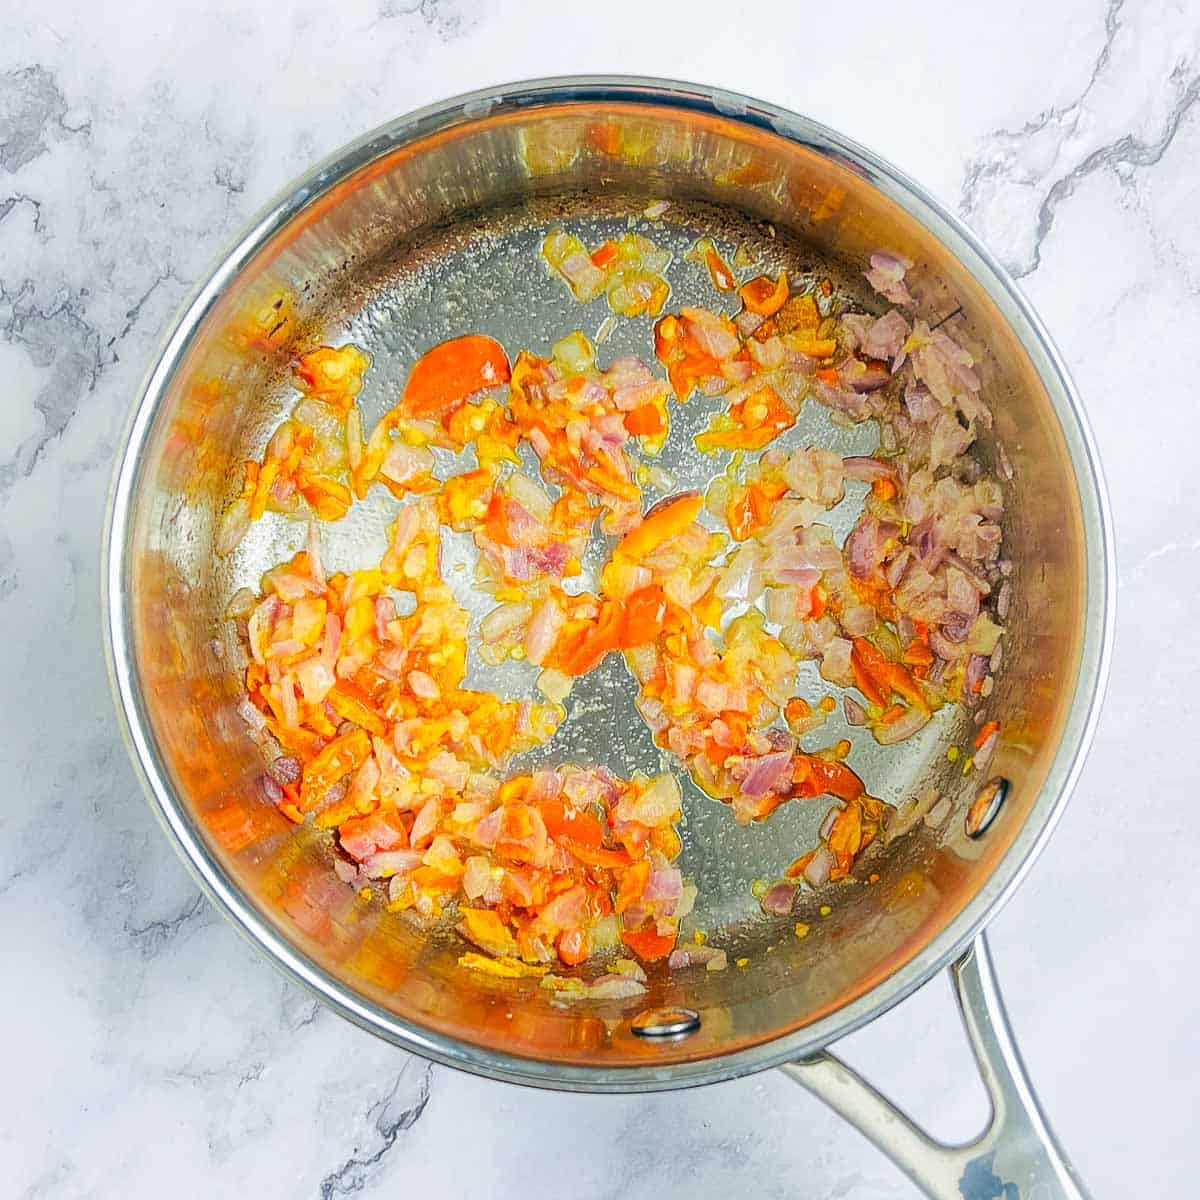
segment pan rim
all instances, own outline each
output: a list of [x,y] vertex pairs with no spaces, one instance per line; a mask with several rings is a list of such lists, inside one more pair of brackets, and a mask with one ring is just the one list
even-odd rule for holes
[[[1096,730],[1110,667],[1115,621],[1115,551],[1110,508],[1095,440],[1065,363],[1040,319],[1007,271],[958,218],[913,180],[871,151],[816,121],[738,93],[691,83],[619,74],[534,79],[463,94],[390,121],[340,148],[279,192],[236,237],[183,306],[163,342],[134,405],[116,459],[102,543],[101,596],[107,665],[123,739],[143,789],[177,851],[208,898],[267,960],[340,1015],[378,1037],[437,1062],[497,1080],[555,1090],[609,1092],[656,1091],[707,1084],[748,1075],[815,1052],[883,1014],[951,963],[1006,902],[1044,848],[1074,788]],[[807,1027],[736,1050],[663,1066],[596,1067],[558,1063],[495,1051],[418,1026],[353,992],[287,941],[242,893],[192,827],[155,745],[132,657],[132,629],[127,585],[133,506],[144,446],[160,405],[207,315],[242,267],[297,215],[342,180],[398,147],[491,112],[559,104],[621,102],[681,108],[756,126],[849,164],[948,248],[1000,309],[1044,383],[1063,433],[1078,488],[1087,554],[1087,593],[1082,646],[1074,697],[1050,771],[1021,831],[979,892],[919,953],[864,994]]]

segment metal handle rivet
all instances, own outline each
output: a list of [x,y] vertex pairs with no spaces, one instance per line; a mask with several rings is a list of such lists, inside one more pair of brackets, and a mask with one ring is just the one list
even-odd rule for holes
[[997,816],[1007,796],[1010,785],[1006,778],[997,776],[989,780],[978,792],[965,817],[965,831],[970,838],[977,838],[986,832]]
[[630,1024],[634,1034],[641,1037],[654,1039],[679,1038],[693,1033],[699,1029],[701,1023],[699,1014],[693,1010],[679,1007],[646,1010],[636,1016]]

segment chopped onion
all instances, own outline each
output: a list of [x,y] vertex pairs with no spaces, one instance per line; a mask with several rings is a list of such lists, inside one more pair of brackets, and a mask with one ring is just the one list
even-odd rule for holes
[[968,660],[967,667],[964,677],[964,692],[967,700],[973,700],[976,692],[976,684],[981,686],[985,677],[988,665],[988,658],[978,654],[973,654]]
[[671,901],[678,900],[682,893],[683,882],[681,873],[676,867],[651,870],[641,897],[646,901]]
[[646,986],[638,980],[621,975],[614,974],[601,977],[586,987],[588,998],[599,1000],[629,998],[646,993]]
[[265,729],[267,722],[265,717],[259,709],[252,702],[248,696],[243,696],[237,706],[237,710],[251,730],[256,733]]
[[974,763],[976,770],[985,771],[990,764],[998,743],[999,731],[995,729],[984,741],[974,754]]
[[1001,585],[996,600],[996,613],[1002,622],[1007,619],[1011,605],[1012,589],[1011,582],[1006,579]]
[[362,865],[362,873],[369,878],[384,878],[396,875],[407,874],[421,866],[425,855],[418,851],[399,849],[400,850],[381,851],[369,857]]
[[838,816],[843,810],[843,805],[835,805],[829,809],[819,829],[819,837],[823,839],[827,839],[832,831],[835,822]]
[[871,269],[864,273],[872,288],[894,304],[913,304],[914,300],[904,282],[906,271],[913,266],[911,261],[896,255],[885,253],[873,253],[870,257]]
[[815,852],[812,858],[803,870],[803,878],[813,887],[818,887],[828,882],[830,873],[836,864],[836,860],[833,854],[826,846],[822,845]]
[[791,913],[799,890],[799,884],[789,881],[780,881],[769,887],[760,900],[760,906],[767,915],[785,916]]
[[877,741],[883,745],[892,745],[904,740],[911,736],[926,725],[930,719],[930,713],[914,706],[907,709],[905,713],[896,720],[888,724],[876,723],[871,729]]
[[229,619],[240,618],[247,618],[251,615],[258,603],[258,597],[251,589],[243,587],[232,596],[224,611],[225,617]]
[[268,769],[275,780],[281,784],[296,784],[301,780],[302,768],[300,762],[292,756],[281,755],[275,759]]
[[745,796],[760,797],[775,789],[781,783],[790,777],[792,758],[791,749],[765,755],[753,760],[750,770],[741,782],[740,789]]
[[895,470],[893,466],[886,462],[871,456],[850,456],[842,459],[842,469],[847,478],[868,482],[873,482],[884,479],[891,479],[895,477]]
[[672,971],[695,965],[704,965],[709,970],[722,970],[727,968],[727,955],[725,950],[707,945],[678,946],[668,958],[668,966]]
[[572,678],[557,670],[548,668],[542,671],[535,682],[539,692],[552,702],[561,704],[569,695],[573,685]]
[[940,827],[945,821],[953,806],[953,802],[949,796],[943,796],[931,807],[924,817],[924,821],[927,826],[935,828]]
[[558,604],[552,596],[547,596],[538,607],[530,620],[525,637],[524,648],[529,661],[536,665],[540,666],[552,648],[564,621],[564,615]]

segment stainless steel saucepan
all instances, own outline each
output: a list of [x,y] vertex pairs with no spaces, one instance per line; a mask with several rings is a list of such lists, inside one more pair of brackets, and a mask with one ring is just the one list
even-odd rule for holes
[[[958,221],[911,181],[858,145],[793,113],[714,89],[634,78],[548,80],[475,93],[405,117],[356,141],[300,179],[253,222],[198,291],[167,342],[133,415],[114,485],[104,572],[111,670],[132,753],[164,825],[214,903],[276,964],[340,1014],[397,1045],[447,1064],[506,1081],[584,1092],[684,1088],[778,1066],[844,1114],[933,1196],[1050,1198],[1083,1194],[1037,1106],[1010,1035],[981,932],[1045,843],[1073,786],[1096,721],[1112,635],[1113,544],[1095,449],[1066,369],[1037,318],[1001,268]],[[652,972],[646,997],[561,1008],[532,980],[497,980],[459,969],[457,939],[381,911],[333,878],[327,841],[288,824],[255,789],[264,765],[238,714],[238,648],[221,613],[231,593],[303,543],[303,524],[269,515],[226,561],[212,552],[218,517],[240,487],[242,460],[256,456],[293,399],[289,365],[298,349],[350,338],[374,357],[362,401],[367,427],[392,404],[415,357],[440,339],[475,330],[539,351],[576,326],[594,334],[605,302],[577,308],[537,255],[542,235],[562,223],[593,244],[639,218],[652,199],[672,202],[650,235],[681,257],[701,233],[744,244],[765,264],[805,277],[821,271],[854,296],[871,252],[882,249],[908,257],[920,315],[947,325],[976,357],[996,424],[979,445],[985,464],[1007,453],[1005,551],[1015,566],[1002,669],[985,709],[1004,729],[986,778],[947,760],[950,745],[970,746],[974,715],[956,711],[885,755],[868,739],[852,756],[872,792],[898,807],[891,834],[869,862],[877,884],[834,885],[789,919],[764,917],[749,889],[812,844],[826,805],[794,802],[754,828],[737,827],[725,807],[687,789],[682,867],[700,888],[696,921],[747,970]],[[826,1049],[948,967],[993,1110],[985,1132],[968,1146],[935,1143]],[[604,762],[619,772],[661,767],[621,664],[612,659],[572,693],[568,720],[545,753],[557,760]],[[325,533],[326,555],[335,570],[377,560],[395,501],[370,499]],[[871,450],[871,429],[842,430],[810,403],[794,436],[853,453]],[[688,406],[668,466],[684,486],[704,485],[713,468],[686,448],[705,414]],[[646,322],[621,320],[603,353],[649,353]],[[984,831],[968,837],[964,816],[984,783],[1004,779]],[[702,272],[672,271],[672,303],[713,303]],[[497,690],[530,686],[514,663],[486,677]],[[807,939],[793,936],[796,919],[812,924]]]

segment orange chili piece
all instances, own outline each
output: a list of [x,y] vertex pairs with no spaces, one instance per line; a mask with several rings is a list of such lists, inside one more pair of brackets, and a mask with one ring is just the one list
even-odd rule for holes
[[643,961],[653,961],[668,957],[675,945],[676,937],[674,933],[666,935],[660,934],[654,926],[649,928],[635,931],[626,931],[621,934],[622,941]]
[[803,754],[797,754],[794,775],[799,796],[811,798],[824,794],[828,794],[849,802],[856,800],[866,791],[861,778],[845,764]]
[[613,241],[606,241],[599,246],[590,254],[591,264],[602,270],[615,261],[618,255],[618,247]]
[[886,704],[892,691],[923,711],[928,711],[928,705],[923,694],[909,671],[902,664],[893,663],[870,642],[862,638],[855,638],[853,642],[851,662],[857,685],[870,700],[881,705]]
[[705,254],[705,260],[714,286],[721,291],[732,291],[736,286],[736,280],[730,268],[715,250],[708,250]]
[[664,415],[658,405],[652,404],[647,404],[626,413],[623,423],[626,429],[632,436],[651,436],[663,433],[667,426]]
[[602,607],[596,622],[585,627],[575,641],[559,659],[558,666],[566,675],[577,676],[586,674],[595,668],[611,650],[618,648],[622,624],[622,615],[618,605],[607,601]]
[[608,869],[616,869],[629,867],[635,861],[627,851],[610,849],[600,846],[592,847],[573,843],[568,847],[572,855],[585,865]]
[[698,515],[703,504],[703,497],[697,493],[688,493],[652,509],[637,527],[624,536],[613,554],[633,559],[642,558],[650,554],[662,544],[682,532]]
[[510,368],[507,356],[497,340],[484,335],[472,334],[448,340],[432,348],[418,360],[408,378],[400,404],[402,414],[418,420],[441,417],[459,407],[474,393],[503,384],[510,379]]
[[780,310],[788,298],[789,290],[786,272],[781,272],[777,281],[773,281],[763,274],[750,280],[740,288],[739,292],[746,310],[764,317],[769,317]]
[[976,750],[980,750],[991,735],[998,732],[1000,728],[1000,722],[996,720],[990,720],[981,727],[976,737],[974,744]]
[[579,965],[589,957],[589,951],[587,937],[583,930],[577,928],[564,931],[559,937],[557,945],[558,956],[563,963],[569,966]]
[[614,904],[614,911],[618,914],[622,914],[640,899],[646,887],[650,873],[650,864],[646,859],[633,864],[622,876]]
[[661,586],[652,584],[630,595],[625,602],[623,621],[620,638],[620,647],[626,649],[644,645],[654,641],[663,630],[667,610],[665,596]]
[[603,841],[603,829],[599,821],[589,813],[579,810],[559,799],[542,801],[538,806],[549,836],[556,841],[571,843],[572,850],[577,846],[600,847]]
[[720,449],[747,450],[761,449],[783,431],[791,427],[795,421],[795,416],[773,389],[767,385],[729,408],[729,415],[742,428],[730,430],[709,430],[695,438],[696,447],[703,452]]
[[301,784],[299,808],[306,812],[311,810],[323,797],[329,789],[347,775],[361,766],[371,751],[370,737],[364,729],[355,729],[331,741],[304,767]]

